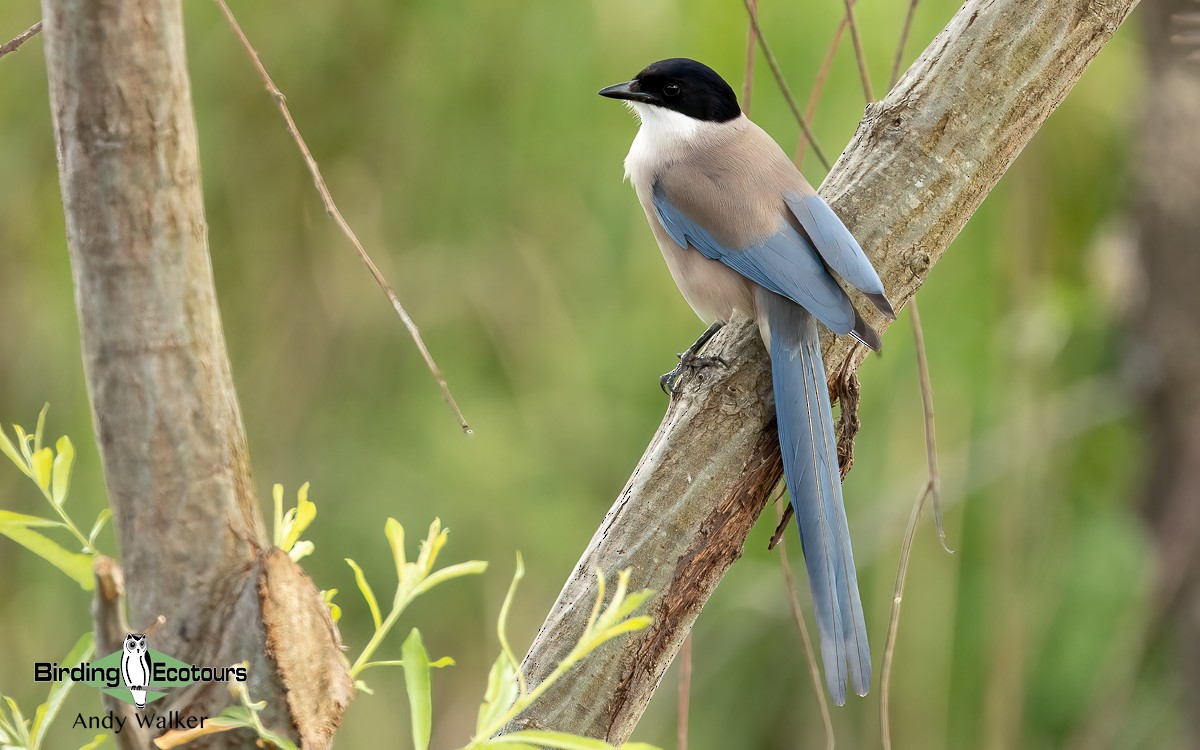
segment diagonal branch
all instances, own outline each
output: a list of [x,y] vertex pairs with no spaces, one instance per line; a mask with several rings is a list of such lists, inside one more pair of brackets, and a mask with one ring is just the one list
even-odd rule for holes
[[0,45],[0,57],[2,57],[16,51],[27,41],[41,32],[43,23],[39,21],[11,40]]
[[[647,605],[655,625],[630,637],[607,645],[514,723],[518,727],[571,731],[620,743],[629,737],[663,674],[719,580],[736,559],[781,472],[767,359],[752,321],[740,320],[726,326],[709,346],[731,364],[727,371],[699,373],[672,403],[639,464],[572,572],[522,665],[531,685],[543,680],[578,636],[595,595],[590,570],[633,567],[636,584],[659,592]],[[1138,0],[968,0],[885,99],[870,106],[856,133],[820,190],[868,251],[897,307],[911,298],[975,210],[1135,6]],[[842,366],[853,343],[829,339],[825,345],[826,365]],[[882,331],[888,322],[872,312],[867,321]],[[868,611],[883,612],[883,602],[867,602]],[[854,367],[866,356],[863,349],[850,357]]]
[[419,329],[340,211],[313,156],[295,123],[285,97],[273,81],[252,45],[224,0],[214,0],[235,33],[281,113],[287,129],[300,151],[327,213],[351,243],[357,254],[387,298],[409,334],[464,433],[469,435],[473,432],[450,390],[448,383],[424,341]]

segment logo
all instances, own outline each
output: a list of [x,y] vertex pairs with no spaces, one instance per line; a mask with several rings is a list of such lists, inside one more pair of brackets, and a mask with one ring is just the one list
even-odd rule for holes
[[[246,682],[248,670],[244,664],[222,667],[202,667],[190,664],[148,647],[148,633],[129,633],[124,638],[121,649],[94,661],[71,665],[61,665],[56,662],[34,662],[34,682],[72,682],[97,688],[106,694],[135,706],[139,713],[135,715],[138,724],[146,728],[179,729],[203,727],[207,717],[182,717],[178,711],[171,711],[164,715],[145,715],[147,705],[166,696],[170,690],[201,682]],[[77,727],[110,729],[119,732],[126,720],[109,712],[104,716],[79,716],[73,724]]]

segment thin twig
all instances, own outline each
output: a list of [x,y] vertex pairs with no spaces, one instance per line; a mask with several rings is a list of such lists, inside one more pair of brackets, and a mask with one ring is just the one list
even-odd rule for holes
[[692,636],[690,632],[683,644],[679,655],[680,663],[678,696],[677,750],[687,750],[688,744],[688,731],[690,700],[690,689],[692,670]]
[[0,58],[15,51],[23,44],[42,30],[43,22],[39,21],[13,39],[0,46]]
[[862,44],[853,12],[853,0],[844,0],[846,11],[846,17],[852,38],[856,60],[862,82],[865,97],[868,103],[873,102],[874,98],[872,93],[869,73]]
[[[826,53],[813,86],[805,112],[805,120],[811,124],[815,115],[815,111],[822,94],[825,83],[832,66],[833,61],[842,39],[847,25],[846,17],[842,16],[832,41]],[[797,140],[795,163],[798,169],[802,169],[807,141],[802,134]]]
[[814,152],[826,170],[830,169],[831,165],[820,148],[794,97],[791,92],[777,60],[771,50],[762,32],[758,22],[756,10],[751,0],[743,0],[745,6],[749,16],[752,31],[757,36],[758,42],[780,89],[794,116],[812,147]]
[[932,389],[918,305],[914,296],[909,305],[911,314],[917,362],[921,388],[930,492],[935,516],[935,523],[940,542],[944,550],[951,555],[955,552],[947,545],[941,512],[941,480],[937,452],[933,399]]
[[892,607],[884,652],[881,674],[880,726],[883,750],[891,750],[890,721],[890,682],[904,589],[917,523],[926,500],[932,497],[939,537],[943,548],[952,553],[946,543],[940,515],[940,501],[941,487],[937,456],[932,391],[918,307],[915,298],[908,303],[911,312],[921,389],[926,440],[928,479],[915,500],[903,538]]
[[891,750],[890,713],[890,681],[904,587],[910,555],[918,519],[925,502],[932,490],[932,482],[927,482],[919,493],[911,511],[902,544],[892,607],[882,663],[881,677],[880,725],[883,750]]
[[911,0],[902,29],[891,73],[889,77],[889,90],[894,88],[899,79],[904,52],[908,38],[915,15],[916,9],[920,0]]
[[389,300],[408,331],[427,366],[441,390],[443,397],[452,410],[464,433],[469,434],[473,432],[457,404],[442,373],[425,344],[418,328],[401,303],[393,290],[370,257],[336,205],[314,158],[301,135],[287,106],[285,97],[272,80],[256,52],[224,0],[214,0],[224,15],[249,56],[282,115],[288,130],[302,154],[327,213],[351,242],[357,253]]
[[[787,554],[786,541],[781,538],[778,542],[779,552],[778,556],[789,597],[789,602],[794,620],[800,633],[809,667],[813,686],[818,702],[826,739],[826,750],[832,750],[835,746],[835,737],[825,691],[817,664],[815,653],[799,599],[795,580],[790,567]],[[781,502],[775,502],[777,519],[784,524],[784,512]],[[786,508],[791,509],[790,503]]]
[[[749,114],[751,105],[757,36],[755,26],[752,22],[747,29],[747,38],[746,57],[742,99],[744,111]],[[758,0],[751,0],[754,14],[757,15]]]

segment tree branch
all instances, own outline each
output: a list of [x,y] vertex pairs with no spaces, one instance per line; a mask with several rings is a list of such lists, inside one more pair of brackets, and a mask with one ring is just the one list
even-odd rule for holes
[[[269,546],[252,483],[245,435],[224,342],[211,269],[179,0],[43,0],[45,51],[67,229],[87,380],[125,576],[130,620],[141,625],[163,615],[167,622],[153,638],[152,647],[204,667],[249,661],[249,693],[270,703],[263,719],[310,747],[326,747],[353,690],[338,640],[318,592],[286,555]],[[198,683],[164,698],[165,707],[193,715],[216,715],[231,699],[223,684]],[[245,736],[210,740],[205,747],[245,746]]]
[[0,45],[0,57],[2,57],[16,51],[27,41],[41,32],[43,23],[39,21],[11,40]]
[[[513,728],[551,728],[621,742],[629,737],[660,679],[717,583],[736,559],[781,472],[767,359],[754,324],[742,319],[724,328],[709,347],[731,364],[727,371],[701,371],[672,404],[631,478],[602,523],[564,587],[522,665],[531,685],[539,684],[577,638],[595,595],[591,570],[633,567],[634,585],[658,591],[647,607],[654,626],[607,646],[558,683],[513,724]],[[854,137],[820,190],[868,251],[898,308],[911,298],[980,203],[1135,6],[1137,0],[969,0],[884,100],[869,107]],[[846,360],[851,341],[827,339],[824,358],[830,371]],[[889,322],[862,304],[873,326],[882,331]],[[862,348],[852,355],[852,368],[866,356]]]

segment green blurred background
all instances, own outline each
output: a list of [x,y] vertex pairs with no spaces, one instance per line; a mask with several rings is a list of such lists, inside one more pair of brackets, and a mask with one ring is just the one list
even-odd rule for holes
[[[420,326],[477,434],[463,437],[387,302],[324,212],[277,111],[212,3],[184,4],[216,284],[260,493],[309,481],[319,511],[306,568],[320,588],[340,588],[343,639],[354,655],[370,635],[370,619],[342,557],[354,556],[381,593],[393,585],[383,521],[394,515],[414,539],[436,515],[453,530],[446,560],[491,560],[486,576],[452,582],[419,602],[400,625],[421,627],[432,656],[453,655],[459,666],[435,673],[435,748],[465,743],[495,652],[494,621],[519,549],[529,569],[510,625],[515,648],[524,649],[660,420],[665,402],[656,379],[702,328],[669,278],[620,165],[637,126],[623,108],[594,94],[659,58],[683,55],[708,61],[740,89],[746,45],[745,9],[736,0],[501,3],[361,0],[352,3],[244,4],[234,9],[284,93],[340,205]],[[1113,261],[1126,194],[1122,186],[1142,67],[1138,37],[1122,29],[953,244],[920,296],[936,403],[951,557],[940,550],[928,518],[917,535],[895,662],[892,714],[898,748],[1091,747],[1096,731],[1121,748],[1182,747],[1182,716],[1171,706],[1176,685],[1159,668],[1139,669],[1141,606],[1151,591],[1150,547],[1133,507],[1144,455],[1133,403],[1120,386],[1122,286]],[[0,422],[30,425],[48,400],[50,434],[73,436],[80,453],[70,508],[87,523],[106,502],[82,373],[40,38],[0,63]],[[776,557],[765,550],[775,519],[768,513],[696,625],[691,748],[821,747],[821,721]],[[862,429],[846,493],[878,675],[904,524],[925,472],[920,396],[908,314],[885,338],[885,354],[862,367]],[[38,558],[0,538],[0,688],[31,712],[45,691],[30,681],[31,658],[58,659],[89,625],[88,596]],[[795,92],[805,100],[844,4],[763,1],[762,22]],[[346,716],[338,747],[408,746],[402,674],[376,671]],[[835,156],[853,133],[865,102],[848,39],[838,54],[813,127],[825,150]],[[877,96],[882,96],[907,2],[863,0],[858,11]],[[791,151],[798,130],[760,57],[752,102],[752,116]],[[877,747],[879,691],[832,712],[840,747]],[[634,738],[674,747],[676,677],[672,668]],[[919,9],[905,61],[911,61],[959,8],[952,0],[926,0]],[[45,514],[37,490],[12,467],[0,466],[0,508]],[[0,37],[12,37],[39,17],[33,1],[0,4]],[[62,725],[51,736],[50,747],[75,748],[91,735]],[[94,710],[97,697],[80,688],[67,711]],[[808,605],[798,543],[789,550]],[[815,185],[825,173],[810,155],[804,171]],[[102,549],[119,553],[108,531]],[[384,650],[398,659],[399,637]]]

